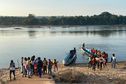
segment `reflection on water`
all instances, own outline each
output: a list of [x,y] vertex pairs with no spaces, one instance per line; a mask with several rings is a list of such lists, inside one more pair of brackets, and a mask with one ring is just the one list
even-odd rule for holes
[[57,26],[59,27],[55,27],[31,28],[25,28],[23,27],[19,29],[16,29],[12,27],[10,28],[0,28],[0,51],[3,51],[1,52],[0,53],[0,67],[7,67],[10,60],[13,59],[16,61],[20,59],[23,56],[27,56],[25,57],[31,56],[34,54],[43,58],[45,58],[44,57],[53,59],[55,58],[59,60],[61,62],[65,57],[68,53],[70,49],[73,49],[73,47],[76,47],[78,52],[78,57],[77,62],[86,62],[86,59],[82,56],[80,51],[79,50],[80,47],[83,42],[85,42],[87,47],[90,48],[95,48],[108,52],[108,53],[110,57],[112,53],[116,53],[118,60],[126,60],[125,56],[126,56],[125,50],[126,50],[126,27],[124,26],[79,26],[65,27],[61,28],[63,27]]
[[[76,34],[74,35],[80,34],[93,35],[100,35],[102,37],[108,37],[115,34],[115,35],[119,33],[121,36],[121,34],[126,32],[125,30],[120,30],[122,31],[118,30],[101,30],[99,31],[62,31],[59,33],[66,34]],[[54,32],[52,33],[56,33],[58,32]]]
[[60,34],[64,35],[65,34],[80,35],[86,34],[87,35],[98,35],[102,37],[108,37],[112,35],[115,35],[120,34],[118,35],[124,34],[126,33],[126,29],[125,27],[121,27],[120,29],[120,27],[116,27],[106,26],[105,27],[103,26],[99,28],[99,26],[92,27],[91,25],[91,27],[89,26],[84,27],[86,26],[82,27],[77,27],[73,28],[75,27],[69,28],[71,27],[67,28],[65,28],[59,27],[61,28],[57,27],[59,28],[55,27],[57,28],[53,27],[48,29],[47,27],[47,29],[39,28],[29,28],[31,29],[26,28],[20,29],[22,30],[18,29],[18,30],[14,28],[15,29],[8,29],[10,28],[6,29],[2,29],[1,27],[0,31],[0,35],[5,36],[9,35],[8,36],[12,35],[13,36],[17,34],[17,35],[21,35],[28,34],[30,38],[36,38],[36,33],[42,33],[44,35],[48,34],[55,35]]
[[27,31],[29,35],[30,38],[36,38],[36,31]]

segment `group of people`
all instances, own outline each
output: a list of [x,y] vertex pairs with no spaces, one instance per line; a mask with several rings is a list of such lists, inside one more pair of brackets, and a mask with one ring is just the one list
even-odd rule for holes
[[[34,54],[32,57],[22,57],[21,59],[22,71],[23,77],[27,77],[30,78],[34,75],[36,75],[40,77],[41,78],[43,74],[47,74],[52,75],[52,68],[54,72],[57,71],[58,71],[58,62],[55,58],[53,61],[50,59],[47,60],[45,57],[42,61],[41,57],[36,58]],[[103,67],[107,66],[108,58],[108,53],[104,52],[101,51],[93,48],[90,52],[92,53],[90,55],[89,53],[88,62],[89,60],[88,65],[88,67],[94,69],[92,70],[96,70],[96,68],[100,69],[101,71]],[[13,60],[11,60],[10,65],[10,79],[11,81],[11,77],[12,73],[14,76],[14,80],[15,78],[15,64]],[[112,68],[115,68],[116,66],[116,59],[115,54],[112,54],[111,60],[112,66]],[[83,44],[82,48],[85,48],[85,44]],[[76,53],[76,50],[75,47],[73,51]],[[72,51],[71,52],[72,54]]]
[[92,67],[93,70],[97,69],[96,68],[96,67],[101,70],[102,70],[103,66],[105,67],[107,62],[108,62],[108,54],[106,52],[102,52],[99,50],[97,50],[93,48],[92,50],[91,48],[91,51],[92,55],[91,53],[88,59],[89,59],[88,67]]
[[23,76],[24,78],[24,76],[30,78],[34,75],[37,75],[41,78],[43,74],[47,74],[52,75],[52,67],[54,71],[58,71],[58,62],[55,58],[53,62],[51,59],[48,59],[48,61],[45,57],[43,61],[40,57],[36,58],[35,58],[34,54],[30,59],[30,57],[26,58],[27,57],[22,57],[21,62],[22,66],[22,70]]
[[[102,70],[103,67],[107,66],[108,58],[108,53],[100,51],[101,50],[97,50],[93,48],[92,50],[91,48],[91,54],[90,54],[88,59],[89,61],[88,65],[89,69],[91,66],[93,70],[96,70],[96,68]],[[115,68],[116,66],[116,59],[115,54],[112,54],[111,60],[112,66],[112,68]]]
[[[54,72],[58,71],[58,62],[55,58],[53,61],[50,59],[47,60],[45,57],[44,60],[40,60],[42,59],[40,57],[36,58],[34,54],[31,58],[29,56],[28,58],[24,57],[21,58],[22,72],[23,75],[21,76],[30,78],[34,75],[36,75],[40,77],[41,79],[42,75],[47,74],[52,75],[52,68]],[[14,77],[14,81],[16,79],[15,75],[15,71],[16,69],[15,64],[13,60],[11,60],[9,68],[10,70],[10,75],[9,73],[10,77],[10,81],[12,78],[12,73]]]

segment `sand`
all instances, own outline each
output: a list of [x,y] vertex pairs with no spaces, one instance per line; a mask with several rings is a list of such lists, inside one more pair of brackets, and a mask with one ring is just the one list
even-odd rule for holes
[[[103,68],[102,70],[96,69],[96,71],[94,71],[90,68],[86,67],[88,66],[84,64],[77,64],[72,66],[66,67],[64,67],[60,70],[56,74],[55,80],[59,83],[59,82],[62,83],[60,82],[65,83],[80,83],[84,84],[82,83],[87,84],[126,84],[126,62],[119,62],[117,65],[116,69],[112,69],[111,66],[110,62],[107,66],[108,67]],[[64,82],[65,81],[67,82]]]
[[59,69],[58,71],[54,73],[53,77],[49,76],[50,75],[45,75],[41,78],[37,77],[38,76],[33,76],[33,77],[29,79],[29,78],[22,77],[22,74],[18,71],[20,70],[15,71],[17,72],[16,74],[16,78],[18,78],[14,81],[9,81],[9,74],[8,76],[9,71],[7,70],[3,71],[5,70],[0,70],[0,77],[1,75],[0,79],[3,81],[5,81],[4,84],[53,84],[62,83],[64,84],[69,83],[67,84],[71,83],[75,83],[90,84],[126,84],[126,62],[119,62],[117,65],[116,69],[113,69],[112,70],[110,62],[107,66],[108,67],[103,68],[102,70],[96,69],[96,71],[94,71],[90,68],[88,68],[86,64],[78,64],[71,66],[66,66],[68,67],[61,65],[59,65]]
[[44,75],[42,78],[36,77],[38,76],[33,76],[32,78],[20,77],[22,76],[18,77],[15,81],[11,81],[7,84],[55,84],[54,80],[48,75]]
[[55,84],[55,82],[52,77],[53,76],[47,75],[43,75],[42,78],[40,78],[37,76],[32,76],[32,78],[24,77],[23,78],[21,73],[17,68],[16,73],[16,80],[13,80],[13,78],[10,82],[9,77],[9,70],[5,69],[1,69],[3,70],[0,70],[0,76],[1,74],[0,79],[0,84]]

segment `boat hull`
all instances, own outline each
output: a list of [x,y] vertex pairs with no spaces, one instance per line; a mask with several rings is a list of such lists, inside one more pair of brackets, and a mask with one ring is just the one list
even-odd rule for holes
[[91,54],[91,50],[84,48],[82,48],[84,51],[88,56],[91,55],[95,57],[97,57],[97,55],[92,53]]
[[72,64],[76,63],[77,56],[76,53],[72,56],[69,54],[64,60],[64,65],[67,66],[71,65]]

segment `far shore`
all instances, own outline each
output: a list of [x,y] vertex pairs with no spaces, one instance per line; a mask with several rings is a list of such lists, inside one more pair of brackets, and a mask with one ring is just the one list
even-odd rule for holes
[[122,26],[126,26],[126,25],[0,25],[0,28],[6,28],[11,27],[18,28],[22,27],[26,28],[24,27],[29,28],[41,28],[48,27],[46,28],[55,27],[60,27],[65,28],[74,27],[87,26],[117,26],[121,27]]

